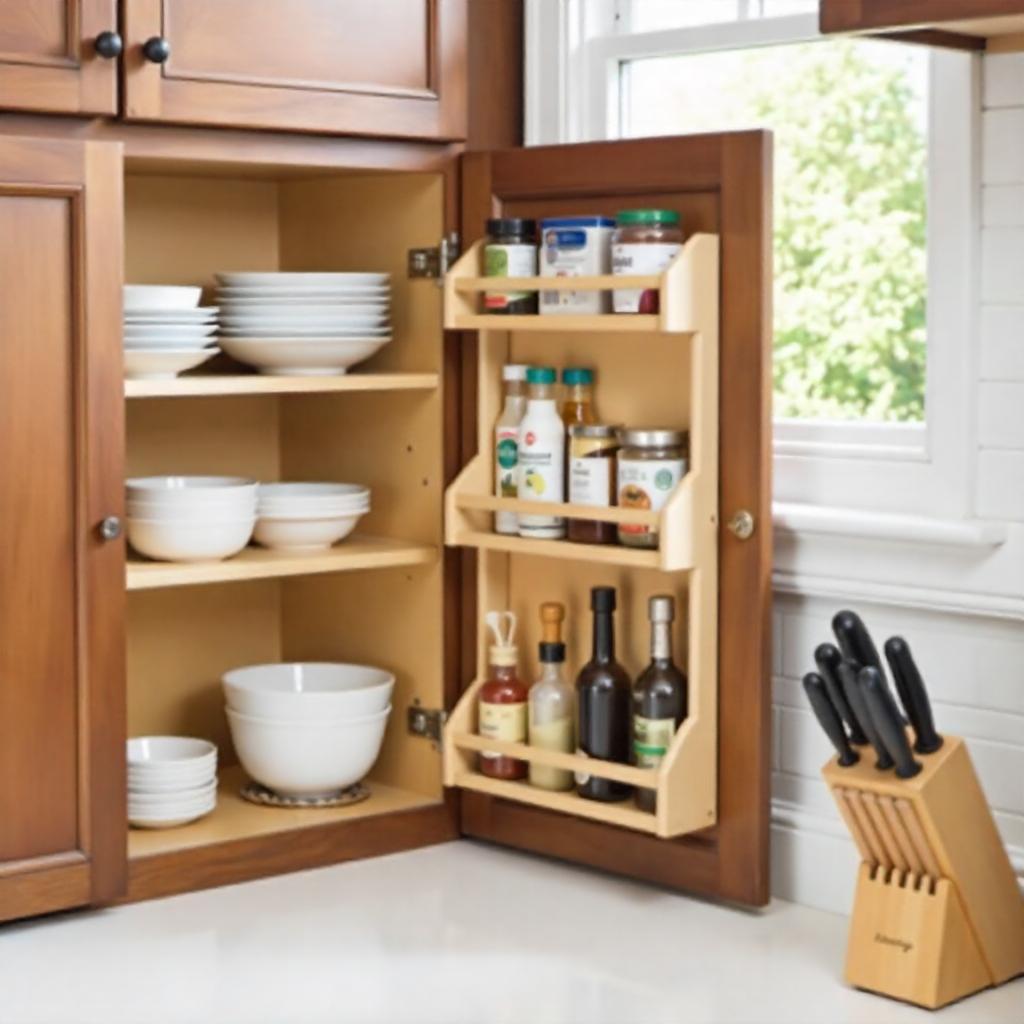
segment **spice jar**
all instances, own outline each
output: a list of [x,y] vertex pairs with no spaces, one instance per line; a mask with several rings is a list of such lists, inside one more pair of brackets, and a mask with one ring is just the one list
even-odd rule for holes
[[[616,220],[616,229],[612,235],[612,275],[642,275],[659,274],[664,271],[682,248],[683,238],[679,214],[673,210],[653,209],[620,210]],[[658,289],[614,289],[613,294],[613,308],[615,313],[657,313],[659,308]]]
[[[611,507],[615,504],[616,480],[616,454],[619,448],[618,427],[595,424],[576,424],[569,427],[569,503],[597,507]],[[614,543],[616,538],[616,524],[584,519],[569,519],[568,539],[579,543],[606,544]]]
[[[516,218],[495,218],[487,220],[486,227],[488,236],[484,248],[484,277],[529,277],[537,275],[536,221],[530,219]],[[484,292],[484,309],[489,314],[536,314],[538,310],[537,292]]]
[[[619,432],[620,449],[618,454],[617,475],[618,503],[620,507],[657,511],[663,508],[672,492],[687,471],[688,437],[686,432],[672,429],[626,429]],[[618,537],[622,544],[633,547],[658,548],[658,532],[655,527],[643,525],[619,524]]]

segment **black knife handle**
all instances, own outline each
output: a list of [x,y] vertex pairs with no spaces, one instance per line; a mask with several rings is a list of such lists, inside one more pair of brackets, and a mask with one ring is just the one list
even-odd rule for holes
[[914,750],[922,754],[933,753],[942,746],[943,737],[936,732],[929,698],[922,678],[914,660],[908,643],[903,637],[894,636],[885,642],[884,650],[898,694],[915,732]]
[[857,675],[860,667],[851,662],[844,660],[839,665],[839,675],[845,695],[858,720],[861,724],[877,757],[875,768],[881,771],[888,770],[895,765],[886,745],[881,740],[865,702],[863,694],[857,683]]
[[869,740],[848,701],[843,690],[838,671],[842,656],[837,647],[830,643],[824,643],[815,648],[814,657],[818,671],[824,682],[828,696],[834,708],[842,718],[849,730],[851,743],[862,746],[868,744]]
[[874,667],[878,669],[884,681],[885,675],[877,649],[865,625],[859,616],[851,610],[841,610],[833,617],[832,626],[844,658],[862,667]]
[[857,680],[873,723],[882,741],[896,763],[895,774],[900,778],[905,779],[913,777],[921,771],[921,764],[914,759],[901,719],[899,710],[892,695],[877,669],[873,667],[865,667],[858,672]]
[[860,760],[859,755],[851,748],[841,719],[829,696],[824,679],[818,673],[810,672],[803,677],[803,685],[815,715],[820,724],[837,752],[839,765],[845,767],[855,764]]

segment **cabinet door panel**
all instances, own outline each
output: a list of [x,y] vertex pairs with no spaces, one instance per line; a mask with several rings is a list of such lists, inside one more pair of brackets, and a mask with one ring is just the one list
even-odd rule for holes
[[31,2],[5,4],[0,12],[0,108],[62,113],[115,114],[117,110],[117,61],[102,58],[95,52],[93,41],[100,32],[117,29],[116,0],[31,0]]
[[0,920],[108,899],[123,891],[125,852],[124,787],[123,541],[102,542],[96,529],[103,516],[121,512],[123,434],[119,341],[121,253],[120,155],[118,146],[5,139],[0,142],[0,807]]
[[[474,792],[460,793],[464,833],[718,898],[757,905],[768,901],[771,682],[770,684],[771,139],[765,132],[738,133],[468,153],[463,160],[462,235],[469,243],[483,235],[486,217],[614,214],[622,208],[667,207],[681,212],[684,231],[718,233],[721,244],[719,341],[719,523],[726,523],[739,508],[749,510],[757,523],[754,535],[744,541],[720,525],[718,542],[718,815],[715,827],[679,839],[664,839]],[[465,367],[465,387],[473,388],[475,364]],[[463,582],[466,594],[477,592],[471,572]],[[466,438],[466,458],[477,450],[477,438]],[[473,651],[467,644],[463,660],[472,665]],[[477,637],[472,622],[464,631],[470,639]]]
[[[352,134],[407,136],[450,139],[465,137],[466,0],[380,0],[345,4],[334,0],[262,0],[257,6],[243,0],[140,0],[126,8],[127,64],[127,114],[129,118]],[[170,57],[162,66],[145,61],[140,48],[151,36],[162,36],[169,43]]]

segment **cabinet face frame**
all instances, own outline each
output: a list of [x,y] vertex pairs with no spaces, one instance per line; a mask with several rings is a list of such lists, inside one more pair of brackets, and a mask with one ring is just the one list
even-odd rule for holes
[[[0,865],[0,921],[110,900],[122,894],[126,880],[125,822],[124,605],[124,540],[102,541],[96,528],[106,515],[123,515],[123,423],[121,333],[122,232],[121,149],[118,145],[6,138],[0,151],[0,195],[66,199],[70,207],[70,275],[72,358],[73,446],[76,470],[74,489],[74,602],[76,618],[76,706],[77,840],[73,849]],[[30,786],[26,788],[25,799],[34,799]]]
[[[621,198],[621,206],[650,205],[658,193],[692,193],[711,223],[684,224],[685,231],[712,230],[721,236],[719,416],[719,704],[718,825],[680,840],[665,840],[472,792],[461,793],[463,833],[717,898],[755,905],[767,903],[770,805],[771,419],[771,138],[762,131],[698,136],[531,148],[465,155],[462,165],[462,229],[465,240],[481,236],[485,219],[503,214],[528,216],[531,203],[547,211],[553,201],[573,202],[572,212],[581,212],[587,196]],[[471,682],[477,634],[473,596],[476,592],[475,557],[464,552],[462,686]],[[476,454],[475,396],[463,405],[463,462]],[[724,526],[739,509],[749,510],[757,523],[753,536],[742,541]],[[463,390],[475,390],[475,347],[464,346]]]
[[[278,85],[226,74],[179,74],[176,69],[173,25],[168,17],[169,0],[133,0],[123,6],[125,118],[130,121],[157,121],[290,131],[456,140],[466,137],[467,117],[466,69],[468,0],[424,0],[428,23],[427,84],[425,89],[405,89],[342,81],[328,89],[297,81]],[[169,40],[171,56],[164,65],[148,62],[141,53],[144,42],[159,35]],[[297,8],[306,0],[293,0]],[[255,31],[252,23],[244,31]]]
[[[0,106],[7,109],[76,114],[115,115],[118,110],[118,61],[100,57],[93,48],[93,41],[102,31],[117,31],[117,0],[66,0],[65,51],[58,56],[23,52],[0,52]],[[56,7],[59,0],[42,0]]]

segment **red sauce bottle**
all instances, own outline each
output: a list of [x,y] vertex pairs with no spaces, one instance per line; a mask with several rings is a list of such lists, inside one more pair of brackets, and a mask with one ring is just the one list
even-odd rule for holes
[[[490,666],[487,681],[480,687],[478,710],[478,732],[482,736],[509,742],[525,743],[527,738],[528,687],[518,676],[518,648],[513,644],[517,617],[511,612],[489,612],[486,618],[487,624],[494,634],[495,642],[489,649]],[[494,752],[483,751],[479,754],[478,768],[481,774],[497,779],[514,780],[525,779],[528,771],[528,762]]]

